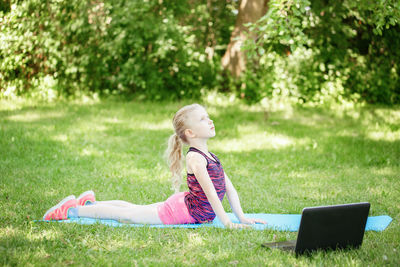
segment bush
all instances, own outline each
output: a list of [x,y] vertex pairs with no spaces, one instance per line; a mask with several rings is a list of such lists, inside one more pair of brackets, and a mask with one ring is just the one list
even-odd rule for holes
[[162,4],[162,1],[80,1],[76,0],[60,1],[27,0],[17,4],[13,4],[11,10],[0,21],[0,37],[1,43],[0,62],[0,93],[4,96],[21,93],[38,94],[37,90],[48,85],[51,76],[51,89],[58,94],[74,95],[83,92],[97,92],[101,94],[136,94],[149,99],[192,97],[199,95],[202,88],[212,87],[215,73],[215,64],[207,59],[204,48],[198,46],[189,26],[181,26],[177,17],[184,12],[185,1],[180,1],[174,4]]
[[259,37],[255,40],[250,40],[246,45],[250,58],[253,62],[248,70],[247,77],[251,75],[250,84],[258,80],[257,86],[260,90],[257,99],[274,95],[282,95],[293,96],[298,99],[300,103],[309,102],[340,101],[344,99],[374,103],[396,104],[400,103],[400,3],[396,1],[375,2],[355,1],[330,1],[326,2],[302,0],[294,1],[270,1],[270,8],[266,15],[256,23],[250,26],[250,30]]

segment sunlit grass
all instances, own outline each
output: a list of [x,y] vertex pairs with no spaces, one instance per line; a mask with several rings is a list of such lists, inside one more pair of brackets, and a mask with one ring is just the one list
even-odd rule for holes
[[[261,128],[255,124],[245,124],[239,125],[237,127],[238,132],[240,133],[238,137],[232,138],[225,138],[221,140],[218,140],[213,143],[213,148],[226,152],[230,152],[251,151],[257,149],[278,149],[288,147],[296,143],[296,141],[291,138],[287,136],[272,132],[269,132]],[[297,142],[302,143],[302,139]]]
[[[394,220],[388,229],[381,233],[367,232],[361,249],[343,252],[315,253],[311,258],[297,258],[292,254],[262,249],[259,244],[266,241],[294,239],[297,233],[248,230],[244,231],[217,229],[191,229],[114,228],[98,225],[91,226],[50,223],[36,223],[47,209],[65,196],[93,189],[100,200],[121,199],[141,204],[163,201],[173,192],[169,180],[169,173],[164,157],[167,140],[172,131],[171,119],[175,111],[190,101],[175,103],[151,103],[104,101],[87,101],[63,103],[37,103],[30,100],[0,101],[0,263],[4,265],[141,265],[184,266],[188,265],[291,266],[333,266],[396,265],[400,259],[398,255],[400,235],[399,217],[400,189],[400,108],[372,107],[339,107],[330,110],[319,108],[299,108],[282,103],[264,103],[247,107],[233,98],[210,94],[204,103],[216,126],[217,136],[209,142],[209,149],[218,155],[238,191],[245,213],[300,213],[303,207],[363,201],[371,202],[371,215],[389,214]],[[223,205],[230,212],[229,203],[225,198]]]

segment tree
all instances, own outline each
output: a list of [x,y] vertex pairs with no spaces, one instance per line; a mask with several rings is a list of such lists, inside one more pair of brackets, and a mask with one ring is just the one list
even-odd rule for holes
[[231,35],[230,42],[224,55],[221,62],[224,69],[228,71],[235,77],[239,77],[246,68],[246,61],[244,53],[241,49],[242,44],[245,42],[248,31],[245,25],[248,23],[255,23],[259,19],[266,13],[268,6],[269,0],[241,0],[239,7],[237,18],[234,29]]

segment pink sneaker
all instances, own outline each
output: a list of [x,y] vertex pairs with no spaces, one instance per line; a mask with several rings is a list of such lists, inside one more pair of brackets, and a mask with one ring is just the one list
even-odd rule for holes
[[77,200],[77,204],[80,206],[83,206],[93,204],[96,200],[95,201],[95,196],[94,192],[90,190],[83,193],[79,196]]
[[68,210],[71,208],[76,208],[77,206],[77,201],[74,195],[72,195],[67,197],[60,202],[55,206],[51,208],[47,211],[43,217],[43,220],[47,221],[48,220],[63,220],[68,219]]

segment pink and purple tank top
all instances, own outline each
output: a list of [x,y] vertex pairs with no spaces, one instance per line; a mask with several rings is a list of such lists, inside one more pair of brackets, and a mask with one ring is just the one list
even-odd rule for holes
[[[196,221],[196,223],[203,223],[210,222],[214,219],[216,215],[213,210],[203,190],[197,180],[194,174],[187,173],[187,182],[189,190],[189,194],[185,195],[185,203],[188,209],[189,213]],[[193,147],[190,147],[188,152],[192,151],[200,154],[206,158],[207,162],[207,170],[213,184],[216,190],[219,199],[222,203],[226,190],[225,183],[225,178],[223,169],[221,164],[218,158],[214,154],[210,152],[213,159],[210,158],[205,154],[199,150]]]

